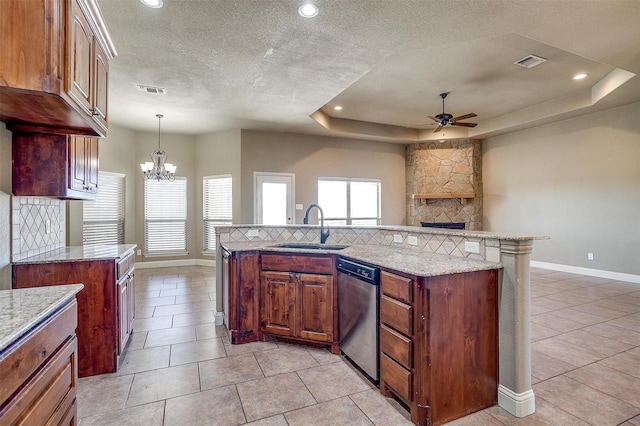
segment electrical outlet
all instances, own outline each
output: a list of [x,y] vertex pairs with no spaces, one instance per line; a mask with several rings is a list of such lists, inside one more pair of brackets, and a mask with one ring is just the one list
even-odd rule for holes
[[140,256],[142,255],[142,251],[138,249],[136,253],[139,257]]
[[473,253],[478,254],[480,253],[480,246],[479,242],[467,241],[465,241],[465,251],[469,253]]
[[398,234],[394,234],[393,238],[393,242],[396,243],[402,243],[403,241],[402,235]]
[[45,234],[50,234],[52,231],[51,220],[47,219],[45,221],[44,219],[45,230]]
[[418,240],[417,236],[409,236],[408,239],[408,244],[411,245],[417,246],[418,244]]
[[250,237],[258,237],[259,235],[259,230],[255,229],[251,229],[247,231],[247,236]]
[[303,210],[303,204],[295,204],[295,209],[298,210]]
[[590,252],[587,255],[587,259],[591,261],[594,260],[594,254]]

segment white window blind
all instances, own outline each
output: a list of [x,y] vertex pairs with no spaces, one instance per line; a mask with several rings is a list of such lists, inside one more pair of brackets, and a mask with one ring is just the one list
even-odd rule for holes
[[203,239],[204,251],[215,251],[216,247],[215,226],[224,225],[230,225],[232,222],[232,179],[231,175],[221,175],[219,176],[208,176],[203,178],[203,216],[204,220],[203,233],[204,231]]
[[174,181],[167,181],[145,180],[144,210],[145,224],[145,255],[178,255],[187,253],[187,179],[183,177],[176,177]]
[[381,225],[381,200],[380,191],[381,185],[379,180],[332,178],[319,178],[318,183],[318,204],[323,208],[325,223],[336,225]]
[[106,172],[99,172],[99,180],[100,186],[94,201],[83,201],[83,245],[124,244],[124,229],[125,175]]

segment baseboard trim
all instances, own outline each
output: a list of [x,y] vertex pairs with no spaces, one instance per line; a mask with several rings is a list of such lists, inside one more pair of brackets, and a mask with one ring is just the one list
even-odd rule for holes
[[177,260],[152,261],[142,262],[136,262],[135,267],[139,269],[156,268],[170,267],[185,266],[206,266],[215,268],[216,264],[215,260],[201,259],[181,259]]
[[223,325],[224,323],[224,313],[222,312],[216,312],[215,315],[215,324],[218,325]]
[[516,417],[525,417],[534,413],[535,413],[535,396],[532,389],[522,393],[516,393],[500,384],[498,390],[498,405]]
[[640,275],[636,275],[616,272],[610,271],[593,269],[566,265],[535,261],[531,261],[529,266],[544,269],[571,273],[609,279],[623,281],[640,284]]

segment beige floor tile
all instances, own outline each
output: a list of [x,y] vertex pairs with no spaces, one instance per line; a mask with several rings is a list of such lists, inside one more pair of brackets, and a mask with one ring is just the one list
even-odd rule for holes
[[292,345],[278,345],[279,347],[273,350],[256,352],[255,356],[266,377],[294,371],[310,367],[314,367],[319,365],[317,361],[311,356],[304,346]]
[[591,325],[607,321],[609,319],[607,318],[596,315],[592,313],[586,312],[581,311],[574,308],[567,308],[559,310],[553,312],[553,315],[559,317],[577,322],[584,325]]
[[640,378],[632,376],[610,368],[598,363],[586,366],[565,374],[568,377],[585,384],[591,387],[635,406],[640,410]]
[[146,331],[155,330],[168,329],[172,327],[172,316],[167,317],[147,318],[136,318],[134,322],[134,329],[137,331]]
[[530,338],[532,342],[541,340],[561,334],[563,332],[556,330],[552,329],[536,323],[531,321],[530,328]]
[[626,422],[621,424],[621,426],[640,426],[640,415],[638,416],[636,416],[630,419]]
[[534,304],[535,303],[531,303],[530,308],[530,315],[537,315],[553,311],[552,309]]
[[220,338],[216,338],[214,339],[210,339],[177,344],[171,345],[171,352],[170,365],[172,366],[207,360],[226,357],[224,346]]
[[[153,330],[148,332],[147,338],[145,344],[145,348],[160,346],[164,346],[174,344],[187,342],[196,340],[195,326],[188,326],[186,327],[181,327],[162,330]],[[158,317],[162,319],[167,317]]]
[[539,297],[532,300],[531,303],[533,307],[533,305],[549,309],[550,311],[571,307],[572,305],[567,303],[555,300],[552,300],[547,297]]
[[607,322],[608,324],[623,328],[628,329],[635,332],[640,330],[640,319],[637,319],[630,316],[626,316],[620,318],[614,319]]
[[573,306],[592,302],[594,300],[593,298],[571,294],[571,292],[558,292],[560,293],[551,294],[545,297],[545,298],[565,303],[571,306]]
[[254,421],[254,422],[247,423],[247,426],[289,426],[283,414],[270,417]]
[[231,385],[224,387],[218,388],[206,391],[169,399],[166,402],[165,417],[165,426],[231,426],[243,424],[246,422],[241,403],[235,386]]
[[176,289],[176,284],[174,283],[149,283],[146,287],[147,291],[159,290],[163,290]]
[[621,353],[602,360],[597,363],[624,373],[635,377],[640,378],[640,351],[639,349],[637,355],[630,351]]
[[584,331],[592,333],[635,346],[640,346],[640,330],[635,331],[605,323],[601,324],[597,324],[583,329]]
[[136,373],[144,371],[154,370],[169,367],[170,347],[168,346],[152,348],[135,350],[126,350],[121,360],[120,368],[117,373],[119,375],[124,375]]
[[593,304],[610,308],[616,310],[621,311],[626,313],[624,314],[632,314],[638,312],[638,306],[631,303],[627,303],[622,300],[602,299],[603,300],[594,301]]
[[245,344],[239,345],[233,345],[228,342],[223,340],[224,345],[228,356],[232,356],[240,354],[257,352],[269,350],[273,350],[278,348],[277,344],[273,342],[253,342]]
[[370,385],[358,376],[345,362],[333,363],[297,371],[298,375],[314,397],[318,402],[322,402],[359,392],[371,389]]
[[253,354],[249,353],[228,357],[205,361],[199,363],[199,372],[201,387],[202,391],[210,389],[244,382],[265,377]]
[[522,418],[517,418],[499,406],[494,406],[484,411],[489,413],[502,424],[509,426],[588,426],[588,423],[572,415],[541,398],[536,398],[535,405],[535,414]]
[[133,375],[123,376],[117,376],[113,374],[108,374],[78,379],[77,391],[78,418],[82,418],[101,413],[106,413],[124,408],[134,376]]
[[191,291],[189,287],[184,287],[180,288],[176,288],[161,290],[160,293],[160,297],[173,296],[179,296],[191,294]]
[[[176,296],[176,303],[193,303],[210,302],[209,298],[208,293],[197,293],[195,294],[191,294],[179,296]],[[209,308],[212,309],[213,311],[213,308]]]
[[181,303],[179,304],[160,306],[155,307],[153,317],[157,317],[171,315],[189,313],[193,312],[193,308],[192,304],[188,303]]
[[575,310],[584,312],[599,316],[607,319],[608,320],[618,318],[627,315],[628,313],[605,306],[599,305],[599,301],[595,301],[595,302],[583,305],[578,305],[572,308]]
[[145,290],[147,289],[140,290],[136,288],[135,296],[137,300],[149,298],[158,298],[160,295],[160,290]]
[[486,411],[480,411],[458,419],[451,421],[453,422],[445,423],[449,426],[501,426],[504,424],[494,417]]
[[208,323],[215,323],[215,316],[213,311],[202,311],[193,313],[173,315],[173,326],[178,327],[201,324]]
[[207,301],[203,301],[193,302],[194,313],[195,312],[197,312],[209,310],[215,311],[216,309],[216,302],[207,299]]
[[580,419],[594,425],[616,425],[640,413],[640,409],[617,399],[570,378],[559,376],[537,384],[533,388],[536,397],[551,401],[554,405]]
[[331,353],[328,349],[323,348],[305,347],[309,353],[320,365],[332,363],[336,362],[340,362],[343,358],[339,355],[335,355]]
[[200,324],[195,326],[197,340],[202,340],[214,338],[220,338],[227,337],[227,332],[226,327],[209,323],[210,324]]
[[144,331],[138,331],[134,329],[133,333],[129,336],[129,341],[126,347],[125,352],[129,350],[135,350],[142,349],[144,346],[148,332]]
[[593,351],[573,344],[560,339],[558,336],[536,342],[532,342],[531,349],[569,364],[579,367],[595,362],[605,357],[602,355]]
[[137,406],[101,414],[94,415],[81,419],[81,426],[105,426],[109,425],[126,426],[163,426],[164,419],[165,405],[165,401],[158,401],[158,402]]
[[138,319],[145,318],[149,318],[153,317],[153,313],[155,309],[155,307],[136,307],[135,312],[135,318]]
[[198,367],[196,363],[145,372],[135,374],[134,378],[126,405],[128,407],[180,396],[198,392],[200,391],[198,372]]
[[170,296],[168,297],[158,297],[144,298],[136,299],[137,303],[136,307],[153,307],[158,306],[171,305],[175,303],[175,296]]
[[362,425],[374,425],[356,405],[352,400],[347,397],[343,397],[338,399],[285,413],[285,418],[290,426],[304,426],[345,425],[355,426]]
[[552,312],[536,315],[531,317],[531,322],[557,331],[562,333],[571,331],[585,327],[585,325],[573,320],[562,318],[556,315],[555,314],[556,310]]
[[566,333],[557,336],[560,339],[600,354],[610,356],[631,349],[633,346],[616,340],[601,336],[582,330],[578,330]]
[[237,387],[245,412],[248,422],[262,418],[284,413],[308,406],[316,404],[315,400],[304,385],[296,373],[288,373],[279,375],[237,384]]
[[409,426],[412,425],[409,412],[404,409],[399,407],[397,403],[393,400],[383,396],[378,389],[371,389],[364,391],[349,395],[351,399],[375,425],[394,425],[398,426],[405,425]]
[[575,366],[535,350],[531,350],[531,363],[532,375],[536,377],[540,380],[546,380],[578,368]]

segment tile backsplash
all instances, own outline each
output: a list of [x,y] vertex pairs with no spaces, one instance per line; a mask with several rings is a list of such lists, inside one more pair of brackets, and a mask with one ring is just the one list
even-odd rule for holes
[[16,261],[57,249],[65,247],[66,243],[66,205],[65,201],[51,198],[35,197],[25,197],[13,196],[12,201],[12,235],[11,239],[12,245],[12,261]]

